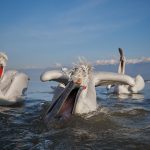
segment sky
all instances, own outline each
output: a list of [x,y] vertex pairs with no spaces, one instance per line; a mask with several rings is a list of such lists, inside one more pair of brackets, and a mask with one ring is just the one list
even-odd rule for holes
[[49,67],[59,63],[66,65],[76,61],[79,56],[84,56],[87,60],[92,62],[98,60],[105,59],[109,59],[114,57],[118,57],[118,48],[120,47],[125,50],[126,57],[131,58],[150,57],[150,0],[0,0],[0,51],[7,53],[9,60],[7,65],[11,68]]

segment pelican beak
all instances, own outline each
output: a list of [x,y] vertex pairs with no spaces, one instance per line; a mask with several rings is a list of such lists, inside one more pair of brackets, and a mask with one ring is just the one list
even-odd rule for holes
[[47,122],[52,118],[62,118],[62,117],[66,119],[67,118],[68,118],[73,114],[77,99],[78,95],[79,97],[80,90],[80,86],[81,88],[80,84],[78,84],[72,81],[70,81],[66,86],[62,93],[56,98],[49,108],[46,115],[45,120]]
[[0,65],[0,79],[3,75],[4,69],[4,67],[1,63]]

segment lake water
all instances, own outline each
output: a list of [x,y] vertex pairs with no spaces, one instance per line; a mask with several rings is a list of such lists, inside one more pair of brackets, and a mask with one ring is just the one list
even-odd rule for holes
[[[100,106],[98,110],[93,114],[89,114],[83,118],[78,116],[74,116],[66,122],[58,124],[59,123],[53,124],[49,127],[45,125],[42,119],[47,107],[51,101],[52,95],[52,90],[49,86],[57,84],[53,82],[49,83],[44,83],[40,82],[39,77],[42,71],[44,70],[33,69],[29,70],[22,70],[30,76],[30,81],[28,90],[27,94],[23,103],[12,107],[4,107],[0,106],[0,150],[46,150],[50,149],[63,150],[80,150],[117,149],[140,149],[144,150],[146,149],[150,149],[150,82],[148,81],[146,83],[145,89],[139,94],[133,95],[126,97],[119,97],[112,94],[108,94],[105,88],[96,87],[97,95],[97,100]],[[134,76],[138,73],[142,74],[145,80],[146,80],[150,80],[150,63],[145,64],[127,65],[127,73]],[[116,71],[118,66],[114,66],[96,66],[95,69],[105,71]]]

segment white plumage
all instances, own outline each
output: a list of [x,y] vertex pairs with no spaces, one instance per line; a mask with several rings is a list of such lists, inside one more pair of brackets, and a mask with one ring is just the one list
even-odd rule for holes
[[[46,117],[48,121],[49,116],[60,115],[60,111],[61,112],[66,110],[68,106],[66,104],[66,107],[63,106],[66,101],[70,102],[68,101],[75,100],[74,105],[70,113],[75,114],[81,114],[88,113],[97,109],[96,92],[95,87],[100,86],[105,86],[111,84],[119,85],[123,85],[127,86],[131,88],[131,90],[136,90],[138,87],[137,81],[133,78],[127,75],[117,73],[107,72],[94,72],[92,68],[89,64],[81,62],[79,64],[74,67],[69,72],[67,69],[67,74],[64,70],[62,71],[55,70],[44,72],[41,76],[41,81],[45,82],[46,81],[56,81],[60,83],[62,83],[58,85],[59,92],[55,92],[55,93],[51,107],[48,110],[47,117]],[[70,94],[74,89],[74,92],[76,88],[76,92],[72,93],[72,95]],[[62,86],[60,88],[60,85],[64,85]]]
[[[134,86],[124,85],[117,85],[113,86],[111,85],[107,86],[108,91],[112,86],[113,88],[113,92],[117,94],[128,94],[137,93],[139,92],[144,88],[145,84],[144,80],[141,75],[138,75],[134,78],[133,79],[135,83],[135,85]],[[119,48],[120,58],[119,66],[118,69],[118,73],[124,75],[125,73],[126,58],[125,57],[123,51],[123,49]]]
[[8,60],[7,55],[1,52],[0,55],[0,105],[10,105],[14,104],[23,100],[22,97],[26,90],[27,90],[29,77],[26,74],[18,72],[19,71],[13,70],[9,70],[5,72],[5,68],[7,60]]

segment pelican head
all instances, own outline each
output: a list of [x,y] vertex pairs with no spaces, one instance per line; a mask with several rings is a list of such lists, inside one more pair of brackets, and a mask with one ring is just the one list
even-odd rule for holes
[[[80,114],[87,113],[93,110],[95,110],[95,108],[93,108],[93,104],[91,103],[92,99],[90,101],[90,98],[93,94],[91,87],[93,87],[94,95],[94,99],[96,102],[96,98],[95,85],[91,86],[91,80],[90,82],[91,76],[91,71],[92,69],[90,65],[84,64],[82,64],[84,63],[76,65],[72,70],[69,71],[68,75],[69,75],[68,79],[68,83],[65,86],[63,90],[59,95],[54,101],[49,108],[46,116],[46,120],[49,121],[51,117],[65,118],[65,119],[70,117],[73,114]],[[90,106],[87,107],[88,103]],[[90,102],[90,103],[88,102],[89,100]]]
[[2,52],[0,52],[0,79],[2,77],[4,73],[4,69],[6,65],[8,58],[6,54]]
[[70,77],[69,75],[70,80],[71,80],[75,83],[79,84],[84,87],[86,88],[89,82],[89,78],[92,70],[92,67],[89,65],[85,63],[81,63],[77,65],[70,71]]

